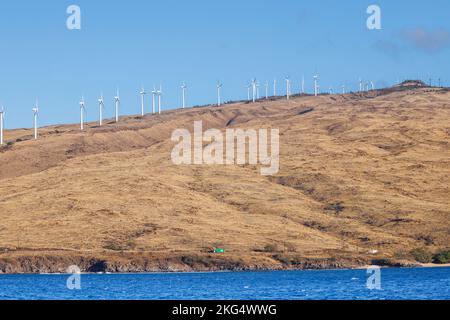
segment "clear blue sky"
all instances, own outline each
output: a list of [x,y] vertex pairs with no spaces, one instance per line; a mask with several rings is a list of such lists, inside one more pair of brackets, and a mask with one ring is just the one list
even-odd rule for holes
[[[41,106],[40,125],[77,122],[79,115],[78,104],[81,94],[85,95],[89,120],[96,120],[98,111],[97,98],[103,90],[105,96],[107,116],[113,116],[113,98],[116,86],[120,88],[123,114],[139,114],[140,106],[138,91],[142,83],[148,91],[161,81],[164,91],[163,108],[178,108],[181,103],[180,85],[183,80],[189,86],[188,105],[210,104],[216,100],[215,82],[220,79],[224,83],[223,94],[225,101],[246,98],[245,84],[254,76],[263,82],[277,77],[281,86],[284,75],[290,75],[294,82],[294,91],[298,91],[302,74],[306,77],[307,90],[312,91],[312,77],[316,69],[320,76],[322,88],[332,86],[337,90],[343,82],[356,89],[358,77],[375,81],[378,86],[391,84],[401,78],[442,78],[445,85],[450,83],[449,46],[450,16],[450,2],[446,0],[421,1],[391,0],[374,1],[356,0],[339,1],[323,0],[316,1],[284,0],[277,1],[239,0],[216,1],[208,0],[182,1],[178,0],[152,1],[61,0],[31,1],[16,0],[2,3],[0,13],[0,102],[7,107],[6,128],[31,127],[33,122],[31,109],[37,96]],[[382,30],[371,31],[366,28],[366,9],[371,4],[378,4],[382,11]],[[72,32],[66,28],[67,8],[71,3],[81,7],[82,30]],[[147,97],[149,111],[151,96]]]

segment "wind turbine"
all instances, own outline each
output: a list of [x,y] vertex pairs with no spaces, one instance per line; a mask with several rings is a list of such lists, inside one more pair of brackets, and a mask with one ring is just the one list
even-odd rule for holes
[[256,84],[256,96],[258,101],[260,98],[260,90],[259,92],[260,85],[257,81]]
[[314,78],[314,95],[317,96],[318,94],[319,85],[318,84],[318,76],[316,75],[312,78]]
[[252,85],[251,84],[247,84],[249,85],[246,85],[247,91],[247,101],[250,101],[250,93]]
[[274,79],[273,84],[273,89],[274,91],[273,94],[275,98],[277,95],[277,81],[278,80]]
[[161,114],[161,109],[162,109],[161,105],[162,95],[163,95],[162,88],[162,84],[160,84],[160,87],[158,91],[157,90],[158,100],[158,114]]
[[115,101],[115,115],[116,123],[119,122],[119,115],[120,99],[119,90],[117,90],[117,93],[114,99]]
[[362,92],[363,90],[363,82],[361,78],[359,80],[359,89],[360,87],[359,91]]
[[251,82],[252,88],[252,100],[254,104],[256,100],[256,98],[257,84],[256,79],[252,79],[252,84]]
[[36,99],[36,104],[34,108],[33,106],[32,112],[33,110],[34,120],[34,138],[36,141],[38,137],[37,128],[37,119],[39,111],[38,101]]
[[346,91],[345,89],[345,85],[342,85],[342,94],[345,95]]
[[370,82],[371,85],[371,89],[374,90],[375,90],[375,86],[373,81]]
[[86,111],[85,106],[84,98],[83,96],[79,104],[80,108],[80,130],[83,131],[84,129],[84,112]]
[[144,117],[144,113],[145,97],[146,93],[143,87],[142,88],[140,92],[141,98],[141,116]]
[[217,82],[217,97],[218,101],[217,105],[220,106],[221,106],[221,89],[223,86],[223,84],[219,82]]
[[158,97],[158,92],[155,85],[154,86],[152,93],[152,113],[155,114],[156,112],[155,99],[157,95]]
[[98,99],[99,105],[99,126],[102,126],[103,124],[103,117],[104,103],[103,94],[100,95],[102,96]]
[[287,77],[285,78],[286,84],[286,95],[288,101],[290,98],[290,81],[289,77]]
[[0,145],[3,145],[4,143],[3,137],[4,123],[4,109],[3,104],[0,109]]
[[268,91],[269,85],[268,81],[266,81],[265,86],[265,97],[267,101],[268,99]]
[[185,109],[185,105],[186,91],[187,87],[185,83],[183,81],[182,87],[181,85],[182,93],[182,108]]
[[306,93],[305,92],[305,80],[304,76],[302,76],[301,91],[302,94]]
[[329,89],[329,94],[332,95],[333,93],[333,89],[331,86]]

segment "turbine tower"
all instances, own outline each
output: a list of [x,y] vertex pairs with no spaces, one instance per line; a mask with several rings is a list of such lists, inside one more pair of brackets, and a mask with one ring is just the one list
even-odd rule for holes
[[269,86],[268,80],[267,82],[266,80],[265,87],[265,99],[268,100],[269,96],[268,92]]
[[140,92],[141,98],[141,116],[144,117],[144,113],[145,97],[146,93],[143,87],[142,88]]
[[4,109],[3,104],[0,108],[0,145],[3,145],[4,143],[3,133],[4,127]]
[[359,91],[362,92],[363,90],[363,82],[361,78],[359,80]]
[[85,106],[84,98],[83,96],[79,104],[80,108],[80,130],[83,131],[84,129],[84,118]]
[[103,117],[104,103],[103,94],[100,95],[102,96],[98,99],[99,105],[99,126],[102,126],[103,124]]
[[250,101],[250,93],[252,85],[251,84],[247,84],[249,85],[246,85],[247,91],[247,101]]
[[160,87],[158,91],[157,90],[158,100],[158,114],[161,114],[161,109],[162,109],[161,105],[162,95],[163,95],[162,88],[162,84],[160,84]]
[[257,81],[256,84],[256,96],[258,101],[260,98],[260,90],[259,92],[260,85]]
[[154,86],[152,93],[152,113],[155,114],[156,112],[156,108],[155,101],[157,95],[158,97],[158,92],[155,85]]
[[38,101],[36,101],[36,104],[34,108],[33,106],[32,112],[33,110],[34,120],[34,138],[36,141],[38,137],[37,126],[37,119],[39,111]]
[[375,90],[375,86],[373,81],[370,82],[371,86],[371,89],[372,91]]
[[346,94],[345,85],[342,85],[342,94],[345,95]]
[[254,104],[256,100],[256,96],[257,84],[256,79],[252,79],[252,100]]
[[115,119],[116,123],[119,122],[119,115],[120,99],[119,90],[117,90],[117,93],[114,99],[115,101]]
[[316,75],[312,78],[314,78],[314,95],[317,96],[318,94],[319,85],[318,84],[318,76]]
[[288,101],[290,98],[290,81],[289,77],[287,77],[285,78],[286,84],[286,95]]
[[275,98],[277,95],[277,81],[278,80],[274,79],[273,84],[273,89],[274,91],[273,94]]
[[185,105],[186,91],[187,87],[185,83],[183,81],[182,87],[181,85],[182,93],[182,108],[185,109]]
[[301,91],[302,95],[303,94],[305,93],[305,78],[306,77],[302,76]]
[[223,86],[223,84],[219,82],[217,82],[217,100],[218,98],[217,103],[218,101],[217,106],[221,106],[221,89]]

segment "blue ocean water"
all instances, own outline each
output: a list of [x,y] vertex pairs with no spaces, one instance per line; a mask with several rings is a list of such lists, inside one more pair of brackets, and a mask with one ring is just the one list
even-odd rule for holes
[[35,299],[42,300],[65,299],[100,300],[104,299],[161,300],[221,299],[226,300],[277,300],[281,299],[296,300],[307,300],[336,299],[351,300],[356,299],[373,300],[392,299],[396,300],[411,299],[417,300],[434,299],[450,300],[450,268],[420,268],[416,269],[381,269],[381,290],[369,290],[366,284],[369,276],[365,270],[294,271],[262,272],[187,273],[157,274],[81,274],[81,290],[68,290],[67,285],[68,275],[0,275],[0,299]]

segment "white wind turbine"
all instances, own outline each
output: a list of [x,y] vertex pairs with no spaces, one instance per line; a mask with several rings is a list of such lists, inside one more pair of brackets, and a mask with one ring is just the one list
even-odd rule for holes
[[155,101],[157,95],[158,97],[158,92],[155,85],[154,86],[152,93],[152,113],[155,114],[156,112],[156,108]]
[[116,123],[119,122],[119,115],[120,99],[119,90],[117,90],[117,93],[114,99],[115,101],[115,119]]
[[219,82],[217,82],[217,106],[221,106],[221,89],[223,86],[223,84]]
[[186,91],[187,87],[185,83],[183,81],[182,87],[181,85],[182,93],[182,108],[185,109],[186,95]]
[[305,78],[306,77],[302,76],[301,91],[302,95],[303,94],[305,93]]
[[274,79],[273,84],[273,89],[274,91],[273,94],[275,98],[277,95],[277,81],[278,80]]
[[84,129],[84,112],[86,111],[85,106],[84,98],[83,96],[80,102],[79,101],[80,111],[80,130],[83,131]]
[[363,90],[363,82],[361,78],[359,80],[359,91],[362,92]]
[[4,129],[4,109],[3,104],[0,109],[0,145],[3,145],[4,143],[3,131]]
[[290,98],[291,91],[290,88],[290,81],[289,77],[287,77],[285,78],[286,84],[286,95],[288,101]]
[[269,83],[270,82],[266,81],[265,86],[265,99],[268,100],[269,95],[268,91],[269,87]]
[[103,95],[102,93],[99,99],[98,98],[99,106],[99,126],[102,126],[103,124],[103,111],[105,107],[104,106],[104,102]]
[[256,79],[252,79],[252,84],[251,82],[252,88],[252,100],[254,104],[256,100],[256,98],[257,84]]
[[142,86],[141,92],[140,90],[141,100],[141,116],[144,117],[144,111],[145,101],[145,97],[146,93],[144,88]]
[[331,86],[329,89],[329,94],[332,95],[333,93],[333,89]]
[[260,85],[257,81],[256,84],[256,96],[258,101],[260,98],[260,90],[259,92]]
[[318,76],[316,75],[312,78],[314,78],[314,95],[317,96],[318,94],[319,87],[318,80]]
[[158,114],[161,114],[162,109],[161,104],[163,92],[162,91],[162,84],[160,84],[160,87],[158,91],[157,90],[158,100]]
[[342,85],[342,94],[345,95],[346,94],[346,90],[344,89],[346,89],[345,85]]
[[34,117],[34,138],[36,141],[38,137],[37,126],[37,118],[39,113],[39,109],[38,102],[36,99],[36,105],[32,109]]
[[247,101],[250,101],[250,93],[252,86],[253,85],[249,84],[245,86],[247,89]]
[[373,81],[370,82],[371,85],[371,89],[374,90],[375,90],[375,86]]

